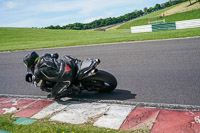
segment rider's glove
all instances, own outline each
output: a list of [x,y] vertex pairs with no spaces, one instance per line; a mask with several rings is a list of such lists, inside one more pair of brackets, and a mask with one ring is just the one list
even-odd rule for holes
[[46,91],[47,89],[47,87],[42,79],[37,79],[37,81],[34,75],[32,76],[33,80],[33,85],[34,83],[35,87],[39,87],[42,91]]
[[32,81],[32,73],[29,73],[29,71],[26,75],[25,80],[30,83],[32,83],[33,79]]
[[55,54],[51,54],[51,58],[52,57],[56,59],[58,59],[59,56],[58,53],[53,53]]
[[32,78],[32,82],[36,88],[38,86],[36,80],[35,81],[35,76],[33,74]]

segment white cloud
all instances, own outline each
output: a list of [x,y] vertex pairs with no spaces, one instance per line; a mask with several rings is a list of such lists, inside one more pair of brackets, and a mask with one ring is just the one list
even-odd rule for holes
[[[86,23],[91,22],[97,19],[111,17],[116,17],[135,10],[136,9],[141,8],[148,7],[149,0],[143,0],[139,1],[135,0],[0,0],[0,27],[2,26],[25,27],[29,26],[30,27],[36,27],[34,26],[43,27],[51,25],[67,24],[71,23],[80,22]],[[150,2],[152,4],[156,3],[159,1],[168,1],[166,0],[159,0],[155,2]]]
[[84,20],[83,23],[89,23],[95,20],[97,20],[101,18],[105,18],[103,17],[92,17],[94,18],[89,18]]
[[[73,18],[73,16],[59,16],[57,17],[47,18],[43,19],[33,18],[28,18],[20,19],[15,21],[11,21],[8,23],[6,23],[2,26],[5,27],[37,27],[39,28],[48,26],[53,25],[67,25],[63,23],[60,24],[59,22],[61,21],[65,21],[69,19]],[[1,23],[0,21],[0,25],[1,27]]]
[[85,16],[97,11],[99,11],[103,9],[111,8],[124,5],[130,5],[131,2],[132,4],[134,0],[126,0],[126,2],[123,0],[86,0],[69,0],[65,1],[61,0],[60,1],[56,0],[47,0],[44,2],[45,1],[35,2],[31,3],[34,5],[30,5],[28,9],[33,11],[36,12],[68,12],[77,11],[80,15],[84,15]]
[[134,0],[126,0],[126,2],[123,1],[125,0],[108,0],[110,1],[106,0],[88,0],[86,1],[82,1],[84,2],[80,3],[82,6],[80,12],[80,14],[84,15],[88,15],[96,11],[100,11],[101,10],[105,11],[117,6],[121,6],[123,3],[127,3],[127,6],[130,1],[134,2],[132,1]]
[[110,11],[106,11],[104,12],[106,16],[113,16],[114,14],[115,13]]
[[15,8],[17,5],[17,3],[13,1],[10,1],[6,3],[6,7],[10,9]]
[[[0,9],[0,16],[4,18],[4,24],[0,21],[0,26],[7,26],[26,27],[29,25],[30,27],[35,26],[42,25],[38,27],[53,25],[65,24],[70,23],[79,22],[88,23],[93,21],[97,19],[103,18],[110,17],[109,15],[113,15],[113,13],[107,10],[116,6],[124,4],[124,0],[86,0],[85,1],[81,0],[43,0],[45,1],[37,0],[28,0],[30,1],[22,0],[14,0],[16,1],[3,2],[6,7],[10,9],[12,9],[16,8],[17,9],[13,10]],[[127,2],[133,0],[127,0]]]
[[22,20],[17,21],[13,22],[10,22],[3,25],[3,27],[30,27],[30,25],[32,25],[34,21],[34,19],[24,19]]
[[32,10],[33,8],[35,11],[44,12],[58,12],[67,11],[74,10],[78,7],[77,6],[74,2],[64,1],[59,1],[61,2],[57,1],[51,1],[47,2],[48,1],[44,2],[41,3],[37,4],[36,4],[32,6],[30,7],[32,8],[28,8]]

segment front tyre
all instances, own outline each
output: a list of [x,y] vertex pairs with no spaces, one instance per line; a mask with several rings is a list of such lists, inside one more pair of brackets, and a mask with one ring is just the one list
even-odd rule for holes
[[87,78],[84,84],[86,89],[89,90],[96,90],[100,92],[109,92],[113,91],[116,87],[117,85],[117,81],[115,77],[111,74],[107,72],[100,70],[98,70],[96,74],[93,76]]

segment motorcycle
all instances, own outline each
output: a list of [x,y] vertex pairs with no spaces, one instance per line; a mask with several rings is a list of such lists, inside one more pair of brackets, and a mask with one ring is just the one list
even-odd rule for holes
[[[76,93],[76,90],[80,90],[80,92],[83,90],[91,91],[106,92],[110,92],[114,90],[117,86],[117,81],[115,77],[110,73],[103,70],[98,70],[97,67],[100,63],[100,60],[98,59],[93,59],[87,58],[89,59],[86,59],[77,63],[78,69],[76,74],[75,79],[72,83],[72,87],[66,88],[59,94],[58,93],[58,97],[62,97],[67,96],[67,95]],[[44,91],[51,92],[52,87],[56,84],[54,83],[49,81],[45,81],[48,88]],[[31,75],[33,74],[28,73],[26,78],[30,78],[30,74]],[[30,80],[32,80],[31,78]]]

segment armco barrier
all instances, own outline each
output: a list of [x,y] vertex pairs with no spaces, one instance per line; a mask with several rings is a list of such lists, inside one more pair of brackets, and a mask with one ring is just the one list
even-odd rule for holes
[[131,27],[131,33],[135,33],[148,32],[160,31],[165,30],[171,30],[182,29],[191,28],[200,27],[200,19],[195,19],[191,20],[187,20],[183,21],[172,22],[159,24],[149,25],[137,26]]

